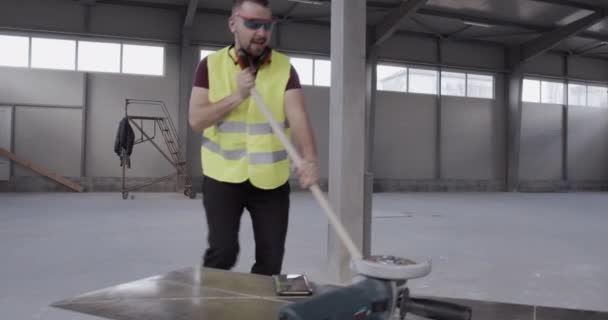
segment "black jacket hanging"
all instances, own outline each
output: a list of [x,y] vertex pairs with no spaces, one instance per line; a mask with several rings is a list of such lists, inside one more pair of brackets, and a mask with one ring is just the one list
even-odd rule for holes
[[[132,153],[133,148],[135,139],[135,135],[130,125],[127,117],[125,117],[120,121],[116,137],[114,147],[114,152],[119,156],[121,165],[126,164],[130,169],[130,156]],[[126,159],[122,159],[124,155],[126,155]]]

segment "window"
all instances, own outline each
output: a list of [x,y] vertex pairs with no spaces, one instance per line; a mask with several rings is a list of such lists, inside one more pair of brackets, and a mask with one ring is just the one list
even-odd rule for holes
[[299,77],[301,85],[313,85],[313,60],[305,58],[290,58],[290,62],[295,69]]
[[564,104],[564,92],[565,88],[563,83],[559,82],[528,79],[523,79],[522,97],[522,101],[526,102],[550,104]]
[[466,97],[466,74],[462,73],[450,72],[442,71],[441,76],[441,95],[458,96]]
[[390,66],[386,65],[377,65],[377,90],[407,92],[407,68],[403,67]]
[[438,72],[434,70],[423,69],[419,69],[409,68],[409,92],[415,93],[432,94],[437,94]]
[[525,102],[540,103],[540,95],[541,89],[539,80],[535,80],[525,79],[523,81],[522,96],[522,100]]
[[211,50],[208,50],[202,49],[204,50],[200,50],[200,61],[201,61],[210,54],[216,51]]
[[328,60],[320,60],[314,59],[314,85],[319,86],[330,86],[331,80],[331,62]]
[[75,70],[76,52],[76,42],[72,40],[46,39],[47,38],[32,38],[32,58],[31,65],[35,68],[41,68],[61,70]]
[[2,48],[0,51],[0,66],[24,67],[28,67],[29,61],[29,37],[6,36],[0,35],[0,48]]
[[541,81],[541,103],[554,104],[564,104],[564,84],[559,82]]
[[591,107],[608,107],[608,90],[606,87],[592,86],[587,86],[587,95],[588,99],[586,104]]
[[123,45],[123,58],[122,69],[123,73],[146,75],[157,75],[159,76],[164,74],[164,48],[155,46],[131,45]]
[[106,72],[113,72],[117,73],[120,72],[120,57],[121,45],[116,43],[89,42],[83,41],[78,41],[78,70],[81,71]]
[[377,90],[382,91],[395,91],[437,95],[440,87],[440,95],[479,98],[490,99],[494,99],[494,76],[490,75],[476,74],[469,74],[464,72],[446,71],[441,71],[441,82],[439,86],[439,71],[428,69],[421,69],[395,66],[383,65],[379,64],[377,67]]
[[567,92],[567,104],[570,106],[583,106],[608,108],[608,87],[599,85],[590,85],[583,83],[568,83],[567,87],[563,82],[527,79],[523,79],[523,84],[522,101],[527,102],[564,105],[566,102],[563,95]]
[[586,85],[576,84],[569,84],[568,87],[568,103],[569,105],[578,106],[586,106],[587,104],[587,89]]
[[[119,43],[87,41],[20,36],[0,35],[0,66],[8,66],[38,68],[58,70],[67,70],[87,72],[100,72],[127,73],[147,75],[164,75],[164,48],[159,46],[131,45]],[[206,53],[213,51],[201,50],[201,56]]]
[[490,75],[471,74],[467,74],[467,96],[470,97],[481,98],[494,99],[494,77]]
[[572,83],[568,85],[568,105],[573,106],[605,107],[608,107],[608,88],[603,86],[594,86],[583,84]]

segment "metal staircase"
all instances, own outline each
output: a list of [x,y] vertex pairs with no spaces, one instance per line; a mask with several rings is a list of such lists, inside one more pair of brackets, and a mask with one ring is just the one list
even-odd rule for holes
[[[126,176],[126,172],[127,162],[131,162],[127,156],[123,154],[123,163],[121,164],[123,169],[122,190],[123,199],[127,199],[129,192],[146,187],[152,184],[167,180],[175,176],[178,176],[178,184],[182,182],[184,189],[184,195],[192,199],[197,195],[192,189],[192,179],[188,173],[186,157],[184,151],[182,142],[175,127],[170,114],[164,102],[152,100],[126,99],[125,104],[125,115],[132,126],[136,128],[140,138],[134,141],[134,145],[149,141],[161,154],[176,169],[176,173],[163,177],[151,179],[150,181],[137,186],[127,187]],[[163,116],[157,117],[130,115],[128,111],[130,106],[134,104],[141,105],[157,106],[161,108]],[[169,154],[168,154],[154,141],[157,133],[157,127],[160,132]],[[153,122],[153,133],[150,134],[144,130],[144,122]]]

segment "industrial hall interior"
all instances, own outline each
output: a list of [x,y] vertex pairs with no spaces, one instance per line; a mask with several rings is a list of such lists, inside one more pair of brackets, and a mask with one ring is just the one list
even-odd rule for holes
[[0,0],[0,319],[15,320],[395,320],[608,320],[608,249],[608,193],[608,0]]

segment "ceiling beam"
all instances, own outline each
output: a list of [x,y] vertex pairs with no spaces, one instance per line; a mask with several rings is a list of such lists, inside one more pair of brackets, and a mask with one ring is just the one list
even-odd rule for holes
[[601,7],[606,8],[608,8],[608,7],[604,6],[597,6],[585,3],[578,2],[574,2],[569,0],[532,0],[532,1],[545,3],[552,4],[574,8],[587,10],[594,11]]
[[177,11],[180,11],[184,9],[184,5],[179,4],[161,3],[144,2],[131,0],[96,0],[96,4],[103,4],[114,5],[127,6],[158,9]]
[[520,46],[521,57],[520,58],[520,62],[524,62],[533,58],[556,46],[563,41],[585,30],[603,20],[606,16],[606,12],[601,10],[584,17],[569,24],[553,30],[537,38],[525,43]]
[[424,7],[419,10],[418,14],[429,16],[445,18],[478,23],[492,26],[511,27],[545,32],[552,30],[552,28],[533,24],[512,21],[467,14],[460,12],[451,10],[447,10],[434,7]]
[[[455,11],[424,7],[419,10],[417,14],[453,19],[463,21],[467,21],[485,24],[493,26],[510,27],[545,33],[555,30],[555,28],[541,25],[505,20],[494,18],[490,18],[473,15],[462,14]],[[608,36],[592,32],[579,32],[576,36],[583,38],[602,41],[608,41]]]
[[507,37],[526,36],[537,35],[540,33],[536,31],[519,31],[517,32],[511,32],[495,33],[491,33],[479,35],[472,36],[472,38],[477,39],[483,39],[502,38]]
[[[476,22],[496,26],[510,27],[524,29],[521,31],[532,31],[540,33],[549,32],[555,28],[541,25],[512,21],[465,14],[451,10],[447,10],[436,7],[424,6],[417,11],[416,14],[466,21]],[[155,8],[169,10],[184,11],[184,5],[162,3],[147,3],[131,0],[96,0],[96,4],[107,4],[129,6]],[[589,9],[590,5],[564,0],[529,0],[531,1],[544,2],[563,5],[581,9]],[[367,1],[367,5],[368,9],[382,9],[387,10],[396,9],[395,4],[385,2],[373,1]],[[576,37],[600,41],[608,41],[608,36],[593,32],[579,32]],[[228,10],[205,8],[198,8],[197,12],[203,14],[208,14],[229,16],[232,13]],[[324,26],[328,26],[328,22],[318,21],[305,21],[299,17],[297,23]],[[472,42],[483,42],[490,44],[498,45],[498,42],[479,41],[475,41],[475,38],[463,38],[458,40],[464,40],[468,39]],[[412,34],[412,32],[403,30],[398,30],[395,34]],[[288,23],[294,18],[289,18],[282,23]],[[281,16],[276,17],[281,19]]]
[[288,19],[291,14],[297,7],[300,3],[296,2],[295,2],[290,5],[290,7],[282,14],[284,18],[284,19]]
[[582,48],[575,50],[573,50],[572,55],[579,56],[589,53],[594,50],[605,46],[608,44],[604,42],[595,42],[597,43],[592,43],[592,45],[590,46],[586,46]]
[[[551,4],[570,7],[573,8],[594,11],[600,8],[604,8],[604,9],[608,8],[608,5],[593,5],[585,3],[570,1],[572,0],[530,0],[532,1]],[[368,1],[367,4],[368,8],[381,9],[391,9],[395,8],[395,5],[390,3],[377,1]]]
[[399,27],[402,21],[416,12],[421,7],[429,0],[403,0],[399,7],[390,11],[375,27],[374,38],[372,42],[372,46],[378,46],[392,35]]
[[196,13],[198,8],[198,4],[199,0],[189,0],[186,15],[184,21],[184,27],[191,27],[193,24]]
[[411,17],[411,19],[414,23],[418,25],[422,28],[433,34],[439,38],[443,36],[441,32],[438,30],[421,21],[421,20],[416,17]]

